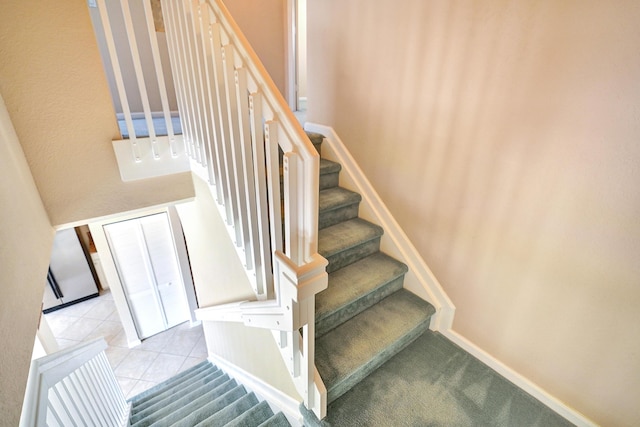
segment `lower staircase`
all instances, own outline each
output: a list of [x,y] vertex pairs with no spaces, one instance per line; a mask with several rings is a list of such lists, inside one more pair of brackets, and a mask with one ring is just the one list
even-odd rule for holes
[[291,426],[282,412],[274,414],[267,402],[258,400],[252,391],[248,393],[244,387],[208,361],[205,361],[136,396],[131,399],[130,425],[134,427],[155,426],[193,427],[192,426],[278,427]]
[[[328,288],[316,296],[316,366],[326,386],[328,403],[333,402],[428,330],[431,316],[436,311],[432,305],[403,288],[404,275],[408,270],[407,266],[380,251],[380,243],[383,232],[382,228],[358,217],[360,195],[339,186],[340,164],[324,159],[320,159],[319,228],[318,252],[328,260]],[[308,133],[319,153],[323,135]]]

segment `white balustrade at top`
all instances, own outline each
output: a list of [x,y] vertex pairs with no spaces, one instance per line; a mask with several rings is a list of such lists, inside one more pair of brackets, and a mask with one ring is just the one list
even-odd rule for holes
[[[189,163],[184,151],[183,137],[174,126],[174,117],[178,112],[171,112],[168,90],[171,81],[166,81],[153,15],[152,7],[149,1],[138,1],[120,0],[116,2],[109,2],[105,0],[96,0],[100,23],[95,29],[99,40],[103,40],[108,56],[103,59],[115,83],[114,100],[118,98],[125,129],[121,131],[125,139],[113,141],[114,149],[123,181],[129,181],[189,171]],[[160,101],[161,111],[153,111],[149,100],[151,92],[158,95]],[[129,76],[122,71],[125,64],[132,64],[134,80],[126,81]],[[132,111],[132,100],[139,100],[143,111]],[[151,58],[152,66],[143,66],[143,58]],[[119,29],[119,33],[114,35],[114,28]]]
[[318,234],[319,156],[282,96],[221,0],[161,0],[179,112],[183,123],[185,150],[191,159],[192,169],[208,182],[254,290],[257,301],[200,309],[198,315],[203,320],[241,321],[248,325],[271,329],[294,381],[307,406],[322,418],[326,409],[326,392],[314,365],[314,324],[315,294],[327,287],[326,260],[317,253]]

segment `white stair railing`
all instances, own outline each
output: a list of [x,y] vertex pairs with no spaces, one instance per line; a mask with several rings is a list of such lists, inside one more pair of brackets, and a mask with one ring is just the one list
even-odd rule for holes
[[[185,155],[182,135],[175,132],[172,117],[176,114],[170,110],[168,91],[162,64],[151,4],[149,0],[140,2],[95,0],[95,5],[98,9],[100,21],[95,30],[102,35],[98,39],[104,41],[109,56],[103,59],[113,76],[126,130],[126,139],[113,141],[114,150],[123,182],[189,171],[189,163]],[[127,84],[120,64],[125,62],[132,64],[135,79]],[[162,111],[152,111],[149,99],[148,89],[159,95]],[[139,98],[143,111],[131,111],[130,100]],[[125,42],[115,37],[113,28],[124,28]],[[150,56],[154,67],[143,67],[143,56]],[[146,132],[142,129],[138,132],[133,122],[143,119]],[[162,118],[163,135],[156,127],[155,118]]]
[[221,0],[162,0],[162,7],[186,150],[191,159],[191,168],[209,183],[258,301],[201,309],[197,314],[200,320],[241,321],[248,325],[271,329],[305,405],[321,418],[326,414],[326,390],[314,366],[314,328],[315,294],[327,287],[326,260],[317,254],[319,156],[278,90]]
[[107,359],[104,350],[108,347],[103,338],[98,339],[72,347],[32,361],[20,423],[20,427],[61,426],[124,426],[128,424],[129,407]]

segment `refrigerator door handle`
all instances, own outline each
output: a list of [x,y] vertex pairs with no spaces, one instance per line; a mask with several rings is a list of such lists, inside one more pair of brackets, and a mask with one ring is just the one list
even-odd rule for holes
[[49,267],[48,271],[47,280],[56,298],[59,299],[63,298],[64,295],[63,295],[58,283],[53,273]]

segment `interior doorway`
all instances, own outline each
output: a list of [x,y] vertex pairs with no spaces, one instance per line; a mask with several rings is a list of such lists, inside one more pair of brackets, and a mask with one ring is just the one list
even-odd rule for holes
[[104,229],[131,314],[140,338],[146,338],[168,329],[189,319],[189,311],[176,250],[167,213],[160,213],[126,220],[104,225]]

